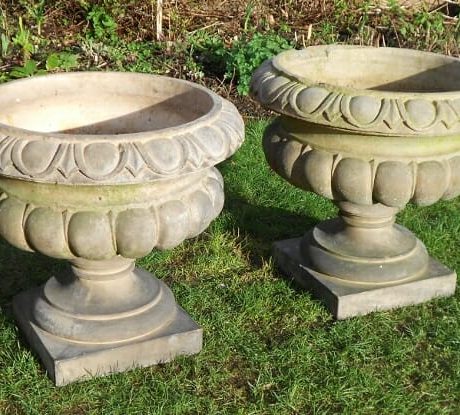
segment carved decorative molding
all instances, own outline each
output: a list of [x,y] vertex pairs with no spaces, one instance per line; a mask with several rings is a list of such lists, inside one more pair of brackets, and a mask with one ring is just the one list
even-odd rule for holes
[[244,137],[244,124],[233,104],[219,98],[222,104],[221,108],[212,119],[204,123],[197,122],[184,131],[166,130],[163,135],[152,134],[153,138],[143,136],[137,139],[132,134],[126,141],[121,139],[115,140],[100,139],[80,140],[71,134],[61,134],[55,137],[51,133],[38,136],[25,134],[20,137],[0,134],[0,175],[43,182],[81,184],[105,184],[138,183],[185,174],[215,165],[232,155],[241,144]]
[[442,156],[435,156],[415,159],[401,157],[395,154],[394,158],[384,158],[372,157],[365,160],[358,155],[345,155],[333,149],[320,149],[299,141],[281,128],[279,121],[275,121],[266,131],[263,144],[266,157],[272,169],[296,186],[336,201],[347,201],[362,205],[381,203],[386,206],[402,208],[410,201],[419,205],[430,205],[441,199],[452,199],[460,194],[460,151]]
[[[52,257],[71,259],[76,257],[97,260],[110,258],[116,255],[132,258],[141,257],[148,254],[153,248],[168,249],[176,246],[185,239],[194,237],[201,233],[222,210],[224,200],[223,183],[222,177],[217,169],[211,167],[193,186],[174,192],[162,200],[152,200],[141,205],[131,206],[127,200],[120,205],[101,209],[85,207],[77,208],[68,208],[27,202],[3,192],[0,198],[0,235],[17,248],[29,251],[37,251]],[[91,246],[97,244],[97,251]]]
[[348,130],[378,133],[388,135],[452,134],[460,133],[460,94],[427,93],[411,94],[404,93],[387,94],[383,92],[370,90],[349,91],[324,84],[307,83],[288,76],[275,66],[273,58],[265,62],[253,75],[251,89],[253,96],[264,106],[277,112],[314,123]]

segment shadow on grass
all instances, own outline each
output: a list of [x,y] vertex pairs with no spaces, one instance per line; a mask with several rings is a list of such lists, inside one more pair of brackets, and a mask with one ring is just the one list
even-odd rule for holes
[[301,236],[309,229],[319,222],[319,218],[294,213],[282,208],[259,206],[251,204],[239,197],[229,194],[227,198],[226,208],[232,215],[238,228],[250,237],[254,239],[260,239],[270,244],[278,240],[291,238]]
[[226,230],[231,230],[230,227],[238,229],[240,238],[244,240],[244,251],[253,267],[261,267],[264,261],[269,261],[271,257],[271,251],[273,243],[280,240],[293,238],[301,236],[321,220],[317,218],[291,212],[285,209],[272,207],[260,206],[251,204],[235,194],[229,193],[226,200],[225,208],[232,218],[232,223],[227,226]]
[[53,259],[37,253],[25,252],[10,245],[5,241],[0,238],[0,307],[4,307],[9,308],[12,297],[20,292],[32,287],[42,284],[53,275],[65,266],[65,262]]

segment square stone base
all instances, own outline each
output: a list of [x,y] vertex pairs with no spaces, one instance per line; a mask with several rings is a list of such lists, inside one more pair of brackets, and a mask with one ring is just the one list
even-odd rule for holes
[[426,273],[417,279],[406,282],[383,286],[369,285],[360,285],[346,282],[317,272],[308,268],[300,253],[300,245],[301,237],[277,242],[273,245],[273,255],[275,262],[282,272],[293,279],[302,287],[310,291],[318,298],[323,301],[336,319],[344,319],[355,316],[367,314],[379,310],[386,310],[421,303],[437,297],[446,297],[454,294],[456,285],[456,273],[434,259],[430,258],[428,269]]
[[70,383],[116,372],[121,372],[138,367],[144,367],[169,361],[179,355],[188,355],[198,353],[202,347],[202,330],[188,315],[184,310],[179,307],[174,320],[165,327],[146,337],[126,343],[102,344],[90,344],[70,342],[62,338],[52,335],[38,327],[32,320],[31,306],[38,293],[38,289],[32,289],[16,296],[13,300],[13,311],[18,324],[31,347],[40,357],[46,370],[57,386],[62,386]]

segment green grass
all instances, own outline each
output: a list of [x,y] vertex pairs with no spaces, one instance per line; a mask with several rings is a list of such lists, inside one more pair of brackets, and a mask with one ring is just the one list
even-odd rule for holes
[[[377,313],[336,323],[320,303],[281,277],[274,268],[270,258],[270,245],[275,240],[300,235],[316,222],[335,215],[336,210],[330,202],[294,188],[268,170],[261,150],[260,137],[266,121],[248,123],[246,143],[233,158],[220,166],[226,182],[226,206],[221,215],[203,235],[167,252],[154,252],[139,263],[170,284],[178,301],[204,329],[204,349],[197,356],[179,358],[170,363],[57,388],[48,379],[38,360],[29,350],[15,327],[10,311],[11,297],[17,292],[44,281],[64,264],[35,254],[23,253],[2,243],[0,247],[0,303],[3,311],[0,315],[0,414],[96,414],[207,414],[459,414],[460,403],[460,295],[394,311]],[[460,272],[460,203],[458,199],[426,208],[408,207],[400,216],[400,222],[410,228],[425,242],[430,253],[447,265]]]

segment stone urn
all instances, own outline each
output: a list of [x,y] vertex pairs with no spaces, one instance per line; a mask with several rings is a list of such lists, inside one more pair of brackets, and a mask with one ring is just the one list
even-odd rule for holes
[[446,56],[404,49],[345,46],[334,45],[287,51],[265,62],[255,73],[252,80],[252,95],[264,106],[281,114],[265,131],[263,146],[267,160],[273,170],[294,185],[333,200],[339,208],[339,217],[320,223],[302,237],[278,242],[274,245],[274,258],[281,270],[324,301],[336,318],[341,319],[370,312],[423,302],[435,297],[453,295],[456,283],[456,273],[429,256],[423,243],[405,228],[395,223],[395,214],[409,202],[422,206],[430,205],[440,200],[455,198],[460,192],[460,61]]
[[46,369],[58,386],[80,379],[167,361],[178,355],[198,353],[202,346],[202,330],[176,303],[171,291],[165,284],[134,264],[135,259],[146,255],[153,249],[169,249],[201,233],[222,210],[224,198],[222,177],[214,165],[232,155],[242,143],[244,131],[242,119],[233,105],[205,88],[185,81],[164,77],[131,73],[83,72],[34,77],[0,85],[0,235],[17,248],[67,260],[71,263],[68,273],[50,278],[44,286],[21,293],[13,299],[13,312],[27,340],[40,357]]

